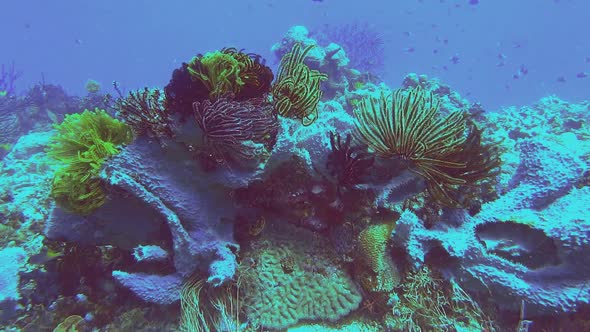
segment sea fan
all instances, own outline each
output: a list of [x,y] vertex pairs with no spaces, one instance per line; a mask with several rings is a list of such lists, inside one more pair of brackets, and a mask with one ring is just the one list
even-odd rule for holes
[[384,67],[385,60],[384,53],[385,55],[384,41],[381,35],[375,27],[365,22],[361,23],[357,22],[358,23],[339,25],[329,25],[327,24],[311,33],[311,37],[316,39],[319,44],[325,46],[331,43],[335,43],[341,46],[344,50],[350,61],[349,66],[363,72],[369,72],[375,74],[380,74]]

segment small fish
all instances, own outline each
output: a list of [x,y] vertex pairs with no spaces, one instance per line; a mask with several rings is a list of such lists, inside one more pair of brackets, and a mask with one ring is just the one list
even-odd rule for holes
[[46,110],[46,113],[48,117],[52,122],[54,124],[60,123],[59,122],[57,115],[53,112],[49,110]]
[[560,83],[566,83],[566,81],[565,77],[561,76],[557,77],[556,81]]
[[528,74],[529,71],[527,67],[526,68],[524,64],[522,64],[519,69],[519,72],[523,74],[521,75],[525,75]]
[[469,0],[469,4],[471,5],[475,5],[479,4],[479,0]]
[[459,54],[457,53],[454,55],[450,58],[449,57],[449,61],[453,63],[454,64],[458,64],[460,61]]
[[46,263],[56,259],[63,256],[64,255],[63,248],[59,248],[56,250],[47,247],[43,247],[41,251],[37,254],[34,255],[29,258],[28,262],[32,264],[37,264],[42,265]]
[[584,78],[588,77],[588,73],[584,72],[580,72],[576,74],[576,77],[579,78]]
[[404,48],[404,52],[407,53],[412,53],[416,50],[415,49],[414,47],[406,47],[408,48]]

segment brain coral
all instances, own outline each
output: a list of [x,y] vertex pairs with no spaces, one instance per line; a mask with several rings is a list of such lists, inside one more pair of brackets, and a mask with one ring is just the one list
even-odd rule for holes
[[245,252],[242,261],[251,264],[241,273],[248,318],[259,325],[268,328],[283,329],[305,319],[313,320],[318,319],[334,321],[357,309],[362,299],[358,289],[349,277],[339,266],[333,249],[328,245],[329,241],[309,231],[287,224],[274,224],[266,227],[261,238],[251,245],[251,249]]
[[399,273],[391,258],[387,253],[387,244],[394,226],[393,222],[380,224],[370,225],[359,234],[359,250],[368,266],[375,272],[377,280],[374,291],[391,291],[400,281]]

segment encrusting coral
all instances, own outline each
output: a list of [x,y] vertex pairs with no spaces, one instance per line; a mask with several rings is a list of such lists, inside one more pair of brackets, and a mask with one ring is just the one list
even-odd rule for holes
[[62,123],[54,126],[57,132],[53,137],[47,148],[47,154],[57,160],[63,166],[55,173],[51,194],[58,204],[67,211],[83,215],[89,214],[102,205],[106,199],[98,174],[103,163],[110,157],[119,153],[119,146],[131,143],[133,136],[131,127],[124,123],[114,119],[103,110],[96,109],[94,112],[86,110],[80,114],[67,115]]

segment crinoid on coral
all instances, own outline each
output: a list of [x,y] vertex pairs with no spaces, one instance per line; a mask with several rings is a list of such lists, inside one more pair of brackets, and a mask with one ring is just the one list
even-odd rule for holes
[[254,240],[248,248],[240,255],[243,262],[239,270],[242,283],[244,306],[250,322],[257,328],[284,330],[302,320],[313,320],[336,321],[358,308],[362,298],[358,288],[344,270],[329,242],[324,238],[310,231],[280,221],[274,222],[270,219],[271,226],[266,228],[260,238]]
[[204,279],[201,279],[197,276],[191,276],[183,286],[180,297],[181,307],[181,321],[179,330],[185,332],[234,331],[242,331],[247,325],[244,321],[243,313],[244,309],[242,301],[240,297],[240,282],[233,282],[217,287],[206,284]]
[[194,117],[201,132],[203,140],[198,152],[202,161],[213,161],[207,165],[224,164],[229,165],[242,164],[249,161],[260,162],[268,157],[276,141],[276,136],[278,132],[278,121],[271,105],[262,99],[252,99],[245,101],[235,101],[224,97],[212,102],[208,100],[193,103]]
[[149,89],[146,87],[142,90],[131,91],[127,97],[123,97],[117,87],[116,88],[120,95],[116,102],[116,106],[119,116],[128,124],[132,127],[136,136],[146,135],[157,139],[163,144],[162,140],[173,137],[172,125],[172,121],[164,106],[165,96],[159,89]]
[[371,98],[363,98],[355,112],[357,119],[357,138],[368,145],[378,156],[385,158],[396,157],[409,162],[412,170],[426,179],[428,191],[436,201],[446,206],[458,207],[462,205],[458,196],[458,186],[471,184],[494,175],[500,163],[495,148],[481,144],[479,131],[469,122],[466,114],[462,112],[453,112],[445,117],[438,117],[439,101],[419,87],[405,91],[400,89],[389,95],[382,94],[379,99]]
[[89,214],[102,205],[106,199],[98,174],[103,163],[109,158],[119,153],[119,146],[129,144],[133,139],[133,134],[130,126],[113,118],[103,110],[96,109],[94,112],[86,110],[82,113],[67,115],[62,123],[54,126],[57,131],[47,149],[47,154],[56,159],[62,167],[56,172],[53,182],[51,195],[61,207],[67,211],[84,215]]
[[214,100],[220,97],[231,97],[238,101],[254,98],[262,98],[269,92],[273,76],[271,69],[264,64],[264,60],[258,55],[250,53],[244,53],[234,48],[225,48],[219,51],[196,55],[189,63],[185,63],[179,68],[174,70],[172,78],[164,90],[166,97],[166,108],[171,112],[178,113],[187,118],[192,112],[192,102],[201,102],[206,99]]
[[320,82],[327,79],[327,75],[320,73],[319,71],[310,69],[304,62],[305,58],[314,45],[307,46],[304,50],[299,43],[296,43],[290,52],[284,55],[281,60],[279,70],[276,81],[272,87],[273,104],[278,114],[282,116],[301,119],[304,126],[312,124],[318,118],[318,112],[317,107],[322,94],[320,87]]
[[329,132],[331,148],[332,150],[328,156],[326,166],[332,176],[336,179],[338,192],[343,188],[349,189],[362,182],[362,178],[367,172],[374,162],[374,158],[365,151],[361,146],[351,145],[351,136],[349,133],[343,143],[339,133]]

